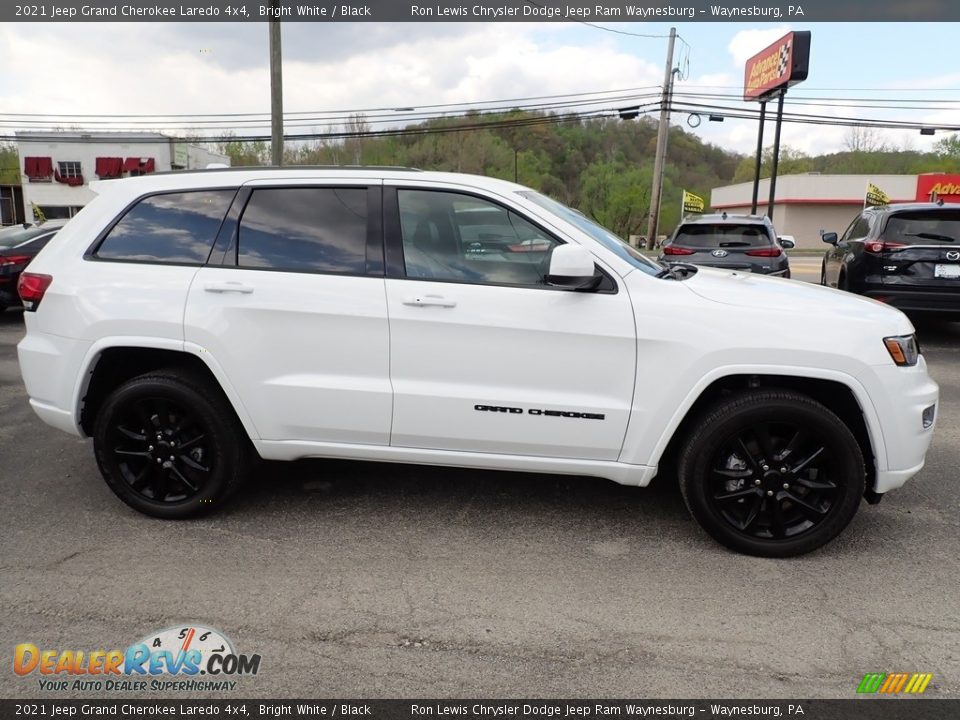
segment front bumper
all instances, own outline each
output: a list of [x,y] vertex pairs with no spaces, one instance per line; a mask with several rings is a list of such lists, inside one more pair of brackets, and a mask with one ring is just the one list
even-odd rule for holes
[[[898,367],[893,365],[874,368],[879,386],[870,392],[880,421],[885,449],[885,458],[877,457],[875,492],[882,493],[900,487],[923,468],[926,454],[932,439],[937,417],[939,413],[939,387],[928,375],[925,361],[921,355],[916,366],[911,368]],[[933,422],[927,427],[923,427],[923,412],[931,407],[935,407]]]

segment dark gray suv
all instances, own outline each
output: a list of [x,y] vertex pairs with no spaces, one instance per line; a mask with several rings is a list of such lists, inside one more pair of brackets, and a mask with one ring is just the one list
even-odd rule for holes
[[771,222],[768,217],[748,215],[730,215],[723,213],[685,219],[678,226],[673,235],[664,245],[658,260],[668,264],[680,263],[700,265],[790,278],[789,259],[783,249],[794,248],[794,241],[784,238],[778,238]]

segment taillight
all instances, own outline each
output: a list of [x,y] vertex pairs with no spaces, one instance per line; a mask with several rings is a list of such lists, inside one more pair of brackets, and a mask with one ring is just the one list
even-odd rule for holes
[[867,252],[878,254],[885,252],[899,249],[908,246],[905,244],[901,243],[878,241],[873,241],[865,243],[864,247]]
[[28,263],[32,259],[31,256],[0,256],[0,266],[7,265],[19,265]]
[[30,311],[36,310],[45,293],[52,281],[52,276],[43,274],[23,272],[20,276],[18,284],[18,292],[21,298],[25,310]]
[[670,246],[668,245],[663,248],[663,255],[691,255],[695,254],[695,251],[686,248]]
[[745,254],[749,256],[760,257],[777,257],[781,255],[783,251],[780,247],[770,247],[747,251]]

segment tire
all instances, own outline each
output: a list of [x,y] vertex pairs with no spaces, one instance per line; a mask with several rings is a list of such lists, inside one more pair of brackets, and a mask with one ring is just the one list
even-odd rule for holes
[[682,495],[692,515],[710,536],[729,548],[750,555],[766,557],[788,557],[806,554],[830,542],[849,524],[857,510],[865,488],[865,471],[862,453],[855,438],[843,422],[826,407],[804,395],[788,391],[768,390],[747,392],[727,398],[710,408],[695,425],[679,451],[678,472]]
[[127,505],[147,515],[167,519],[182,519],[219,510],[242,481],[249,453],[247,437],[232,408],[219,389],[201,377],[181,371],[156,371],[137,377],[120,386],[106,399],[97,416],[94,427],[94,450],[99,468],[108,486]]
[[820,286],[827,286],[826,277],[826,273],[825,262],[821,267]]
[[847,283],[845,274],[841,273],[838,278],[837,289],[844,291],[848,291]]

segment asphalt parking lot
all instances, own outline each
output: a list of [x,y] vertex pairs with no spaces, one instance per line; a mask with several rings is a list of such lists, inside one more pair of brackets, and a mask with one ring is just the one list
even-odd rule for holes
[[[262,655],[260,674],[242,679],[235,697],[851,697],[866,672],[931,672],[928,697],[960,697],[960,493],[960,322],[920,325],[922,348],[942,394],[938,430],[923,473],[875,507],[865,505],[841,538],[817,553],[794,560],[765,560],[734,555],[713,542],[689,518],[676,487],[664,477],[645,490],[580,478],[327,461],[263,465],[254,484],[219,516],[179,523],[148,519],[120,504],[97,473],[90,445],[43,425],[28,407],[16,362],[15,346],[23,332],[21,312],[0,314],[0,575],[0,634],[6,660],[0,675],[0,698],[52,696],[10,670],[14,644],[28,642],[50,649],[122,649],[151,632],[188,622],[219,628],[241,652]],[[815,279],[820,263],[796,262],[795,277]]]

